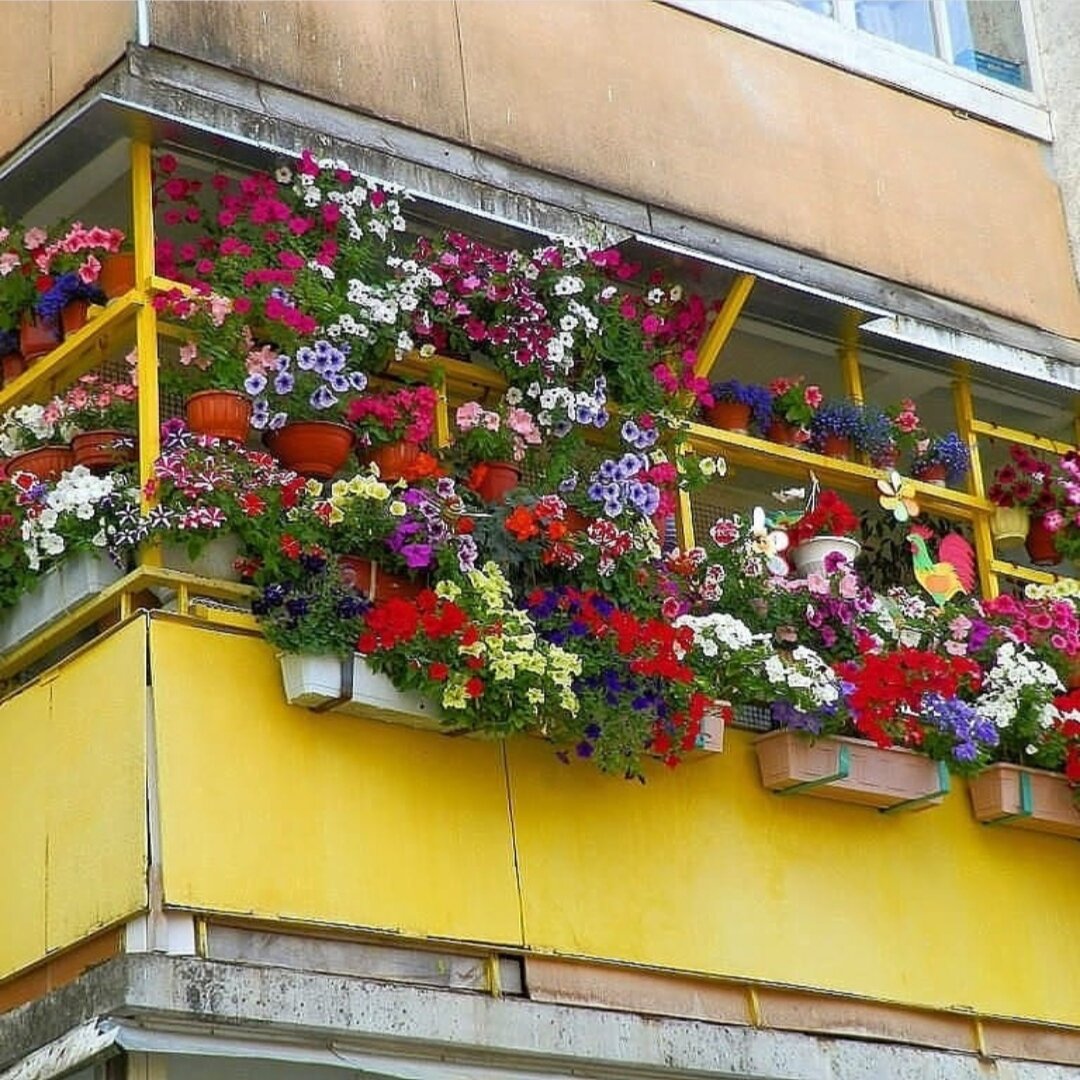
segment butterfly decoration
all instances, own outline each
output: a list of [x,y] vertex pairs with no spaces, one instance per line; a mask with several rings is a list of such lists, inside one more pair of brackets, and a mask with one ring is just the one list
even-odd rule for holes
[[806,491],[805,487],[795,487],[784,489],[776,490],[771,493],[773,498],[782,504],[798,500],[801,501],[806,499]]
[[911,481],[905,479],[894,469],[883,479],[877,480],[877,487],[880,492],[879,503],[884,510],[891,511],[895,520],[900,523],[908,522],[919,515],[920,507],[914,497],[915,489]]
[[776,576],[787,576],[790,567],[782,554],[788,547],[789,539],[786,532],[772,528],[763,508],[758,505],[753,511],[750,535],[750,542],[753,550],[764,558],[766,567],[770,573]]

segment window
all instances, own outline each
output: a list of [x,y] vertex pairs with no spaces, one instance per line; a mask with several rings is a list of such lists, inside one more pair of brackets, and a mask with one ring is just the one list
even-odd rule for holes
[[1039,86],[1031,35],[1029,0],[753,0],[666,0],[671,5],[846,69],[1049,141],[1051,137],[1049,119],[1038,98]]
[[991,3],[968,0],[810,0],[789,0],[796,6],[837,20],[877,36],[1009,85],[1031,90],[1030,68],[1025,45],[1022,13],[1019,0],[995,0]]

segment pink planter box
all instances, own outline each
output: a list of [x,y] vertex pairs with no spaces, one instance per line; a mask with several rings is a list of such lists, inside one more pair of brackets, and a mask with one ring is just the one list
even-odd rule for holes
[[986,824],[997,824],[1080,839],[1080,812],[1075,803],[1073,789],[1063,775],[1000,762],[974,778],[969,785],[975,818]]
[[950,788],[948,772],[944,765],[904,749],[882,749],[869,742],[845,737],[811,737],[799,732],[781,730],[764,735],[755,742],[763,785],[778,794],[801,794],[873,807],[883,811],[921,809],[938,804]]

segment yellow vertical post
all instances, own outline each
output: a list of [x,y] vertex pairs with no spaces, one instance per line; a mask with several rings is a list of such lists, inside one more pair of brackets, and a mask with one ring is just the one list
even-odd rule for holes
[[860,404],[865,401],[859,361],[858,329],[862,314],[854,309],[848,309],[842,317],[840,343],[837,353],[841,366],[841,375],[846,396]]
[[[974,410],[971,392],[969,365],[958,361],[954,367],[953,395],[958,434],[967,446],[970,456],[970,467],[968,475],[968,492],[981,500],[985,500],[985,487],[976,432],[973,428]],[[979,510],[973,514],[972,523],[978,567],[980,588],[983,596],[988,599],[997,596],[999,590],[998,579],[991,566],[994,555],[993,540],[990,529],[989,511]]]
[[724,299],[721,309],[704,336],[699,347],[694,373],[700,377],[708,377],[742,310],[756,280],[755,275],[740,273],[736,277]]
[[[695,546],[695,537],[692,516],[692,503],[689,492],[680,488],[677,493],[676,520],[677,533],[680,547],[684,552]],[[689,444],[681,444],[676,450],[676,456],[683,454],[693,452]]]
[[446,373],[436,368],[434,375],[434,384],[437,394],[437,400],[435,412],[435,440],[437,448],[441,449],[449,446],[451,439],[449,420],[449,406]]
[[[136,317],[136,335],[138,398],[139,476],[144,492],[151,475],[153,463],[160,453],[160,409],[158,379],[158,355],[157,316],[149,294],[149,285],[154,272],[154,227],[153,214],[151,148],[149,142],[138,138],[131,142],[132,220],[136,284],[142,302]],[[143,550],[140,561],[145,565],[160,565],[160,549],[154,546]],[[145,510],[149,501],[144,493],[143,504]]]

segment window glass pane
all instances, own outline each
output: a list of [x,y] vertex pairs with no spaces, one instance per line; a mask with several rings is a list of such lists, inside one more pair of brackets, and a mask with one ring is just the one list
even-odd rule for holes
[[1027,59],[1019,0],[995,0],[991,2],[973,2],[969,0],[945,0],[955,63],[983,75],[1011,85],[1031,89],[1030,70]]
[[788,0],[788,2],[810,11],[830,17],[834,14],[833,4],[832,0]]
[[859,28],[907,47],[932,55],[936,54],[936,45],[930,0],[856,0],[856,20]]

